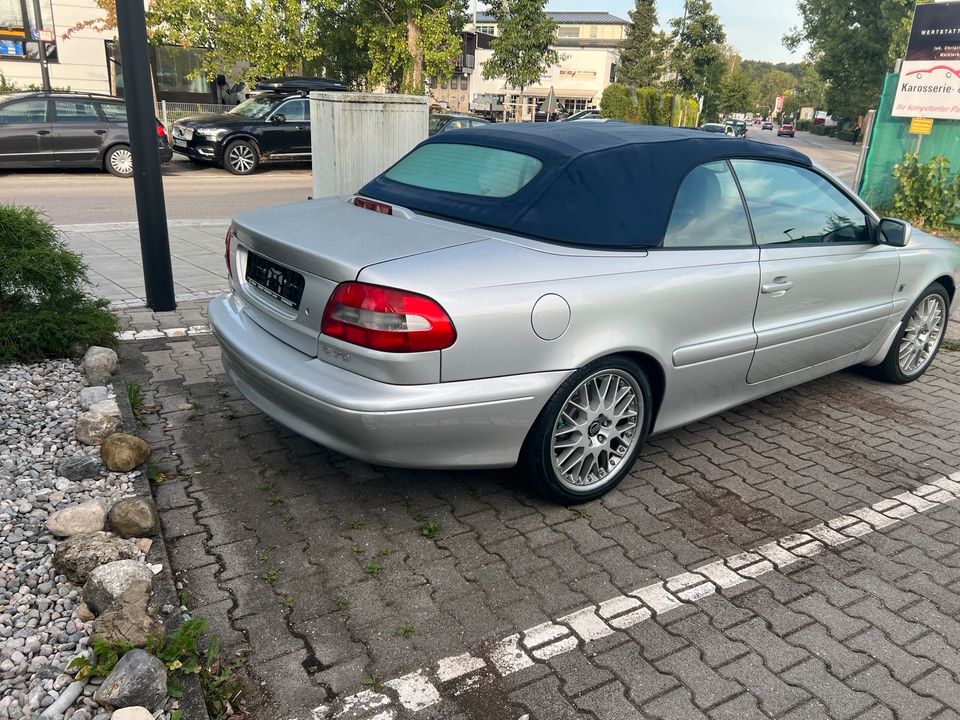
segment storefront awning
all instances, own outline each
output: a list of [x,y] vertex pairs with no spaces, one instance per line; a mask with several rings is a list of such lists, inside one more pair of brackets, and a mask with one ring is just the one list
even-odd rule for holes
[[[554,92],[557,99],[562,101],[564,99],[591,99],[600,91],[585,89],[567,89],[554,87]],[[550,93],[550,88],[532,87],[524,89],[524,95],[530,97],[545,97]],[[512,94],[519,94],[515,92]]]

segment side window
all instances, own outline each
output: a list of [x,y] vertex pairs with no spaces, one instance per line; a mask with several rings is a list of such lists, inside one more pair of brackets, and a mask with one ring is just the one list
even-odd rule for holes
[[0,124],[19,124],[42,123],[46,122],[47,104],[47,99],[35,99],[9,103],[0,107]]
[[126,110],[124,105],[116,103],[101,103],[100,108],[104,115],[107,121],[112,122],[123,123],[127,122]]
[[783,163],[752,160],[733,160],[732,164],[742,187],[758,245],[785,244],[805,245],[827,243],[869,243],[870,238],[865,215],[850,199],[823,177],[807,169]]
[[303,99],[285,101],[277,110],[277,114],[283,114],[288,122],[302,122],[309,121],[309,110],[307,100]]
[[55,100],[55,114],[57,122],[95,122],[100,120],[93,103],[88,101],[70,100]]
[[689,173],[680,185],[663,243],[664,247],[752,246],[752,238],[740,194],[727,162],[720,161],[701,165]]

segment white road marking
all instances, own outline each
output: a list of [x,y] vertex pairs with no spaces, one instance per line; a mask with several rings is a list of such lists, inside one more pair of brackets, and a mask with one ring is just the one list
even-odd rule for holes
[[197,325],[188,327],[160,329],[152,329],[137,331],[130,330],[117,333],[117,338],[122,341],[148,340],[162,338],[176,338],[181,337],[207,335],[213,333],[209,325]]
[[[828,547],[840,546],[909,517],[936,508],[960,498],[960,476],[959,472],[924,485],[760,546],[749,552],[742,552],[618,596],[509,636],[495,643],[487,654],[491,668],[488,672],[508,676],[554,656],[573,650],[581,643],[599,639],[648,619],[654,614],[664,614],[714,593],[729,589],[779,568],[786,567],[818,554]],[[453,696],[478,682],[483,675],[462,680],[464,676],[489,668],[483,658],[467,653],[438,660],[435,673],[420,670],[384,684],[397,694],[397,704],[414,712],[437,704],[443,698],[435,684],[453,683]],[[359,720],[388,720],[396,716],[392,707],[382,711],[383,705],[396,702],[382,694],[365,690],[342,700],[340,711],[333,715],[334,706],[323,705],[313,711],[313,719],[345,717],[345,713]]]

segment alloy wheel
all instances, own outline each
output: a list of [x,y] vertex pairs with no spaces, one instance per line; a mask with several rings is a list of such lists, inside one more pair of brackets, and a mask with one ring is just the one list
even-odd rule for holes
[[918,305],[909,319],[899,347],[899,368],[904,375],[911,376],[920,372],[930,363],[938,347],[944,327],[946,314],[944,299],[938,294],[930,294]]
[[109,162],[111,166],[118,175],[129,175],[133,173],[133,165],[132,154],[130,150],[126,148],[118,148],[111,153]]
[[642,395],[636,380],[628,373],[614,369],[604,369],[586,378],[572,391],[562,405],[551,441],[551,455],[554,471],[559,482],[572,492],[584,492],[610,481],[622,472],[622,463],[638,441],[639,425],[644,410]]
[[228,159],[232,167],[239,173],[249,173],[253,168],[256,161],[253,150],[249,146],[242,144],[236,144],[230,151]]

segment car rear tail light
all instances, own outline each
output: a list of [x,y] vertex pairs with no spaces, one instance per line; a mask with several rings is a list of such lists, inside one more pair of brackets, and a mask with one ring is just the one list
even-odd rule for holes
[[157,123],[156,130],[158,138],[166,138],[167,135],[165,127],[162,123]]
[[376,350],[399,353],[433,351],[450,347],[456,339],[456,332],[450,318],[438,303],[425,296],[397,289],[356,282],[345,282],[336,288],[325,308],[321,328],[322,333],[349,343]]
[[232,277],[231,256],[231,241],[233,234],[232,224],[228,229],[225,238],[225,259],[228,277]]
[[361,197],[354,197],[352,202],[355,206],[374,211],[382,214],[389,215],[393,215],[393,208],[388,204]]

